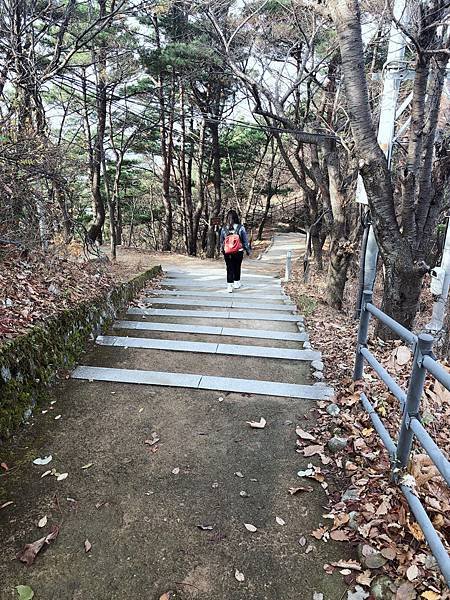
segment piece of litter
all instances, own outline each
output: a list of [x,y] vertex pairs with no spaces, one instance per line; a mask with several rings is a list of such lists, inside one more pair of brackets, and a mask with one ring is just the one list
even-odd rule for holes
[[214,525],[206,525],[200,524],[196,527],[202,530],[212,530],[214,527]]
[[93,466],[93,463],[88,463],[84,465],[80,468],[84,470],[88,469]]
[[181,469],[177,467],[172,470],[172,474],[176,475],[179,474],[180,470]]
[[257,530],[257,529],[254,525],[246,523],[244,523],[245,528],[250,532],[256,532]]
[[219,397],[218,400],[219,402],[223,402],[224,398],[223,397]]
[[42,409],[41,414],[45,414],[49,411],[47,410],[43,410]]
[[144,408],[142,408],[144,407],[140,408],[138,412],[141,413],[143,412]]
[[50,470],[48,470],[44,472],[41,476],[41,478],[43,478],[52,473],[52,471]]
[[219,486],[218,482],[213,482],[212,484],[212,488],[216,489],[216,488],[220,487]]
[[84,543],[85,552],[87,553],[92,549],[92,545],[88,539],[86,539]]
[[250,496],[248,494],[246,491],[242,490],[241,492],[240,490],[240,496],[245,498]]
[[243,478],[244,476],[242,472],[238,471],[239,472],[235,472],[234,475],[240,478]]
[[5,508],[13,504],[15,502],[11,501],[8,501],[6,502],[1,505],[0,506],[0,510]]
[[61,481],[66,479],[68,477],[68,473],[63,473],[58,475],[57,476],[57,481]]
[[234,573],[235,578],[237,581],[242,582],[245,580],[244,574],[237,569],[235,569],[235,575]]
[[266,424],[266,421],[262,416],[259,421],[246,421],[246,423],[250,425],[250,427],[254,428],[261,429],[265,428]]
[[49,455],[43,458],[37,458],[33,460],[33,464],[38,465],[46,465],[52,461],[52,455]]
[[58,420],[60,419],[62,415],[60,414],[56,416],[54,416],[56,417],[53,419]]
[[277,516],[276,518],[276,522],[281,526],[284,526],[285,525],[285,521],[281,518]]
[[56,402],[56,400],[54,400],[49,403],[52,405],[54,405]]

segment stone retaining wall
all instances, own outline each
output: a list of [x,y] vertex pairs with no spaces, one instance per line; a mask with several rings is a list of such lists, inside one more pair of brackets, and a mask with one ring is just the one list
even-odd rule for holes
[[157,266],[145,272],[126,283],[121,284],[111,290],[101,299],[86,301],[66,310],[34,327],[26,334],[0,345],[0,439],[7,437],[25,420],[29,417],[34,406],[42,399],[46,397],[48,387],[55,383],[59,369],[71,369],[77,362],[88,340],[108,326],[119,312],[124,309],[127,305],[147,283],[161,272],[161,267]]

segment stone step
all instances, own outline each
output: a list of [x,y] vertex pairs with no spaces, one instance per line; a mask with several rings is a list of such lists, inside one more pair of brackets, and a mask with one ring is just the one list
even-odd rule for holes
[[239,337],[263,339],[284,340],[303,342],[309,338],[306,333],[295,333],[270,330],[248,329],[207,326],[197,326],[173,323],[144,322],[138,321],[121,320],[114,323],[113,327],[117,329],[125,329],[151,331],[175,332],[191,334],[208,335],[217,335],[231,337]]
[[[177,297],[191,297],[202,298],[221,297],[219,298],[227,297],[223,289],[215,292],[195,291],[169,290],[160,289],[162,290],[149,289],[146,293],[152,294],[156,297],[172,296]],[[289,300],[287,297],[280,293],[271,295],[269,294],[262,293],[258,295],[251,295],[253,291],[246,291],[245,288],[241,288],[237,291],[234,291],[232,296],[234,300],[255,300],[259,301],[266,300],[278,300],[282,302]]]
[[176,340],[141,338],[118,336],[98,336],[96,340],[97,345],[132,348],[200,353],[239,356],[245,356],[291,360],[310,361],[320,360],[321,356],[320,352],[309,350],[286,349],[273,347],[241,345],[242,344],[220,344],[204,342],[193,342]]
[[[189,287],[201,289],[202,288],[212,288],[218,291],[222,290],[226,288],[226,280],[225,278],[213,280],[198,280],[175,278],[169,278],[161,281],[161,285],[172,287]],[[244,278],[242,282],[243,289],[265,289],[273,291],[280,290],[281,285],[280,284],[281,280],[268,280],[267,283],[248,281]]]
[[295,308],[295,304],[273,304],[253,303],[245,302],[245,300],[197,300],[199,301],[173,298],[164,298],[146,297],[141,301],[147,304],[181,305],[186,306],[212,307],[233,308],[239,308],[247,310],[253,310],[289,311],[292,312]]
[[333,389],[322,385],[311,385],[289,384],[260,380],[253,380],[179,373],[157,372],[143,370],[121,369],[100,367],[78,366],[71,376],[75,379],[80,379],[92,381],[104,381],[148,385],[189,388],[263,395],[313,400],[322,400],[330,398],[333,394]]
[[299,322],[303,322],[303,316],[299,315],[271,314],[263,315],[250,312],[243,312],[235,310],[229,311],[217,311],[162,309],[145,309],[134,307],[128,309],[127,314],[131,315],[154,316],[187,317],[191,317],[217,319],[230,319],[249,320],[272,321]]

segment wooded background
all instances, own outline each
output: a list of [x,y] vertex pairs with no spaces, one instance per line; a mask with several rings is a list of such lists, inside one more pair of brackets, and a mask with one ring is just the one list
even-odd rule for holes
[[155,2],[119,0],[2,0],[0,12],[0,187],[0,240],[44,249],[81,240],[91,252],[101,243],[109,242],[113,259],[119,244],[212,257],[217,253],[217,223],[229,208],[237,208],[254,239],[261,238],[266,223],[309,231],[315,269],[327,268],[327,302],[340,309],[350,266],[357,263],[366,208],[355,202],[358,171],[362,175],[383,265],[385,312],[411,327],[418,308],[424,275],[439,257],[443,218],[449,202],[449,89],[446,78],[449,55],[448,17],[450,9],[447,0],[410,0],[405,17],[398,22],[406,40],[405,67],[414,75],[402,84],[400,100],[413,96],[399,123],[401,134],[393,148],[390,167],[376,137],[389,33],[393,18],[391,0],[263,0],[244,2],[213,0]]

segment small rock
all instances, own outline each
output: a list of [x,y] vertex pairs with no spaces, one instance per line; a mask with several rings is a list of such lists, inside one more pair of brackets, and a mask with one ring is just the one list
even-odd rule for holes
[[344,493],[342,496],[342,501],[353,500],[359,499],[359,490],[355,488],[348,488]]
[[314,360],[313,362],[312,360],[311,366],[314,370],[319,371],[323,371],[324,367],[324,363],[322,361],[318,360]]
[[358,529],[359,525],[357,520],[359,512],[355,511],[351,511],[347,514],[349,515],[348,527],[351,529],[356,531]]
[[330,451],[334,453],[339,451],[346,447],[348,441],[347,438],[342,437],[334,436],[327,443],[327,447],[328,447]]
[[249,497],[249,495],[246,491],[242,490],[241,492],[240,490],[240,496],[245,498]]
[[372,582],[370,588],[371,594],[375,600],[392,600],[395,596],[393,591],[394,585],[391,579],[385,575],[382,575],[375,578]]
[[303,349],[311,349],[312,347],[309,341],[305,341],[303,345]]
[[376,569],[381,567],[386,564],[387,560],[381,553],[374,548],[366,544],[359,544],[357,548],[358,556],[362,565],[366,568],[372,569]]
[[340,409],[336,404],[332,403],[333,404],[328,405],[326,409],[327,413],[332,416],[334,417],[340,414]]
[[56,295],[60,295],[61,293],[60,289],[56,285],[52,283],[48,288],[48,291],[53,294]]
[[324,377],[323,372],[319,371],[315,371],[313,374],[313,377],[318,380],[323,380]]

